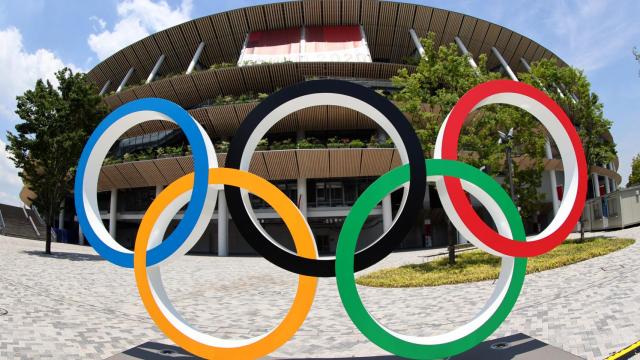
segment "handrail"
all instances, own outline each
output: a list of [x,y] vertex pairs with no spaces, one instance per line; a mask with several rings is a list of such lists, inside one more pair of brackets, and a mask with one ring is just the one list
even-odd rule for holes
[[38,211],[36,206],[35,205],[31,205],[31,208],[36,216],[36,217],[38,221],[41,225],[46,225],[46,224],[41,216]]
[[37,236],[40,237],[40,233],[37,228],[31,216],[27,213],[25,205],[23,203],[22,209],[23,207],[23,211],[26,217],[30,222]]
[[3,218],[1,210],[0,211],[0,234],[4,234],[4,232],[6,225]]

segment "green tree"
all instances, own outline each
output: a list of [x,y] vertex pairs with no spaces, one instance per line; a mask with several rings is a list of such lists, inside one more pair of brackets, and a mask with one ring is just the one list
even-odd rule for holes
[[[562,107],[573,122],[577,129],[584,149],[588,168],[587,175],[589,180],[594,166],[602,166],[615,158],[616,154],[615,145],[608,134],[613,123],[604,116],[603,105],[596,94],[591,91],[591,84],[581,70],[566,66],[559,66],[555,60],[544,59],[533,63],[531,73],[524,73],[519,75],[522,79],[532,85],[544,90]],[[584,240],[584,231],[581,229],[581,240]],[[585,220],[581,219],[582,226]]]
[[628,180],[627,187],[638,185],[640,185],[640,154],[637,154],[632,160],[631,168],[632,167],[631,173]]
[[[478,67],[474,69],[469,63],[469,56],[461,55],[455,43],[438,47],[434,45],[435,34],[431,33],[421,40],[425,53],[418,61],[415,71],[402,70],[391,80],[401,89],[391,97],[408,117],[421,141],[426,158],[432,156],[438,132],[444,118],[463,95],[476,85],[491,80],[501,78],[501,74],[489,71],[487,67],[487,57],[483,53],[478,60]],[[514,176],[516,188],[516,202],[523,212],[524,218],[537,213],[542,198],[535,190],[539,187],[542,170],[541,155],[544,149],[544,142],[541,138],[541,129],[535,118],[520,109],[505,105],[493,105],[484,107],[470,116],[463,129],[460,139],[460,156],[462,160],[494,176],[506,174],[505,147],[511,145],[519,158],[530,157],[529,161],[516,161]],[[498,144],[498,129],[507,132],[510,128],[514,128],[514,136],[511,144]],[[450,235],[450,252],[452,251]],[[528,165],[520,167],[520,163]]]
[[72,191],[75,169],[81,152],[91,132],[107,112],[94,84],[89,81],[84,73],[73,73],[69,68],[64,68],[55,74],[58,83],[57,88],[48,81],[38,80],[33,90],[28,90],[22,95],[17,97],[17,108],[16,113],[23,121],[15,126],[16,133],[7,132],[8,144],[6,148],[11,155],[11,159],[19,170],[19,174],[25,183],[36,195],[35,199],[30,199],[44,217],[47,229],[45,250],[46,254],[51,254],[51,226],[55,218],[60,211],[63,200]]

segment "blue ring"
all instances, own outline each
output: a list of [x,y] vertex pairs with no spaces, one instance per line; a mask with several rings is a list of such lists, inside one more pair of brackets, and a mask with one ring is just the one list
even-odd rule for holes
[[97,235],[89,223],[84,205],[83,181],[86,170],[87,162],[98,140],[109,128],[123,117],[132,113],[142,111],[154,111],[164,114],[173,120],[183,131],[192,148],[194,167],[194,185],[190,201],[183,218],[169,237],[157,246],[148,251],[147,258],[147,266],[152,266],[161,262],[170,256],[184,243],[196,224],[204,207],[208,189],[208,171],[210,167],[206,145],[196,121],[180,106],[170,101],[158,98],[146,98],[127,103],[110,113],[95,129],[84,148],[79,161],[75,181],[75,205],[79,223],[88,241],[99,254],[111,263],[127,268],[133,268],[133,253],[126,253],[113,249],[102,241]]

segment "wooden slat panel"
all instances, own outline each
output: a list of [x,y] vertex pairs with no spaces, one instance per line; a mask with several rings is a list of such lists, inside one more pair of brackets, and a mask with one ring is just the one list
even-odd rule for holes
[[298,117],[296,113],[292,113],[279,121],[274,125],[270,131],[276,133],[285,133],[289,132],[289,133],[297,131],[299,128]]
[[304,20],[306,26],[322,26],[322,2],[315,0],[305,0],[302,2],[303,6]]
[[[229,21],[225,13],[212,15],[210,18],[215,31],[221,52],[223,61],[232,61],[234,58],[235,50],[234,52],[235,43]],[[237,16],[239,19],[233,19],[241,22],[241,24],[236,24],[236,26],[242,26],[243,22],[246,29],[246,21],[242,15],[238,16],[237,12],[233,10],[231,16]]]
[[158,97],[170,100],[177,103],[179,100],[175,91],[169,79],[164,79],[157,81],[151,82],[150,85],[152,87],[153,91]]
[[381,63],[354,63],[354,77],[365,78],[379,78]]
[[418,36],[424,37],[428,32],[432,15],[433,9],[429,7],[417,6],[414,18],[413,28],[416,32]]
[[520,62],[518,58],[514,59],[513,60],[513,56],[516,50],[518,45],[522,38],[522,36],[514,32],[513,31],[509,40],[503,53],[504,58],[511,64],[511,67],[515,69]]
[[362,149],[329,149],[329,165],[330,169],[329,174],[330,177],[348,177],[359,176],[360,172],[360,166],[362,154]]
[[254,24],[247,21],[247,17],[245,9],[239,9],[226,13],[228,14],[229,22],[232,28],[232,36],[233,46],[232,51],[233,61],[229,60],[229,62],[237,62],[238,57],[245,39],[248,32],[255,30],[264,30],[264,27],[259,28]]
[[253,89],[248,89],[246,88],[242,74],[242,68],[224,68],[216,70],[216,74],[222,91],[225,95],[234,94],[242,94]]
[[111,95],[104,98],[104,102],[106,103],[109,108],[109,109],[113,110],[120,106],[122,103],[118,96],[114,94],[115,95]]
[[541,60],[543,55],[546,50],[547,49],[543,49],[545,48],[541,46],[540,45],[536,51],[536,52],[532,58],[533,61],[536,61]]
[[498,61],[496,56],[492,55],[491,47],[495,46],[501,31],[501,27],[494,24],[490,24],[489,28],[482,46],[481,51],[482,53],[491,54],[488,58],[488,62],[487,67],[490,69],[498,65]]
[[325,76],[326,76],[326,68],[324,63],[308,63],[304,62],[298,64],[298,68],[302,77]]
[[340,11],[341,7],[340,0],[322,0],[323,24],[325,26],[340,25],[341,21]]
[[206,108],[200,108],[194,109],[188,111],[192,117],[202,125],[208,133],[215,137],[219,137],[216,131],[216,127],[213,121],[210,120],[208,113]]
[[266,22],[265,15],[263,11],[263,6],[252,6],[254,7],[245,8],[245,13],[247,17],[248,21],[249,27],[252,31],[259,31],[268,29]]
[[151,97],[156,97],[156,96],[152,89],[150,85],[147,84],[145,85],[138,86],[134,88],[133,89],[138,99],[146,98]]
[[218,166],[221,167],[226,167],[226,163],[225,165],[226,159],[226,153],[217,153]]
[[329,76],[344,77],[351,77],[353,74],[353,63],[335,62],[325,64],[327,70],[326,74]]
[[143,80],[143,76],[146,72],[146,66],[140,62],[132,47],[130,46],[121,50],[122,54],[126,57],[128,63],[134,68],[134,72],[129,80],[129,84],[138,83]]
[[97,187],[98,185],[98,191],[102,191],[109,190],[117,188],[116,187],[111,181],[103,170],[101,169],[99,177]]
[[346,0],[341,3],[342,8],[341,15],[341,23],[344,25],[360,25],[360,0]]
[[253,154],[250,164],[249,171],[252,173],[262,177],[269,180],[269,174],[264,160],[263,151],[258,151]]
[[193,158],[192,156],[182,156],[176,158],[182,169],[185,174],[186,174],[190,173],[194,171]]
[[157,167],[160,171],[163,177],[166,179],[167,183],[171,183],[180,177],[184,175],[184,173],[176,158],[165,158],[163,159],[155,159],[154,161]]
[[195,105],[203,101],[198,92],[193,81],[192,77],[188,75],[183,75],[185,76],[180,76],[171,78],[170,80],[180,100],[180,105],[184,107],[190,107]]
[[155,164],[155,160],[149,160],[145,161],[137,161],[133,163],[139,173],[144,177],[146,182],[151,186],[164,185],[168,184],[167,180],[162,176],[162,174]]
[[401,165],[401,159],[399,153],[397,149],[394,149],[391,164],[390,170],[397,167]]
[[102,171],[108,176],[112,183],[115,188],[127,188],[131,187],[130,185],[120,172],[116,168],[117,165],[110,165],[102,167]]
[[362,149],[362,158],[360,172],[360,176],[376,176],[381,175],[389,171],[390,165],[392,160],[394,149]]
[[307,130],[325,130],[327,127],[327,106],[322,105],[318,106],[314,106],[306,108],[299,110],[296,114],[298,117],[298,123],[301,128]]
[[468,48],[467,43],[470,42],[473,33],[477,20],[476,18],[469,16],[463,16],[462,23],[458,35]]
[[376,0],[361,0],[361,21],[367,38],[367,42],[373,55],[373,53],[376,53],[376,44],[377,26],[378,18],[379,2]]
[[269,65],[256,65],[254,66],[246,66],[240,68],[246,85],[248,89],[253,92],[257,92],[270,93],[274,90],[270,80]]
[[321,178],[326,177],[329,173],[329,154],[328,150],[318,149],[320,150],[313,149],[308,150],[296,150],[296,154],[298,161],[298,166],[300,174],[300,177],[307,178]]
[[445,10],[434,8],[429,28],[429,32],[434,32],[436,36],[435,37],[435,45],[436,47],[440,45],[442,40],[442,36],[444,32],[447,20],[448,14],[449,12]]
[[539,46],[538,44],[533,41],[531,41],[528,48],[527,49],[524,56],[526,60],[530,63],[533,63],[534,59],[534,56]]
[[411,4],[400,3],[398,7],[396,28],[394,32],[392,53],[391,57],[391,61],[396,62],[400,62],[405,57],[411,55],[411,50],[409,49],[415,48],[410,38],[409,30],[412,26],[416,6]]
[[281,63],[276,66],[272,66],[268,67],[271,77],[272,82],[275,89],[283,88],[290,85],[301,82],[304,80],[300,72],[296,63]]
[[303,19],[302,15],[303,13],[302,6],[302,2],[288,2],[282,4],[284,11],[284,15],[285,19],[286,27],[299,27],[303,25]]
[[457,36],[459,30],[461,26],[463,18],[462,14],[454,12],[449,12],[449,13],[442,40],[442,45],[447,45],[454,42],[454,36]]
[[202,38],[205,43],[205,47],[201,56],[201,62],[207,66],[211,66],[213,64],[223,62],[224,56],[223,57],[217,37],[209,16],[193,20],[198,33]]
[[490,25],[486,20],[478,19],[475,26],[471,40],[466,45],[468,49],[474,56],[476,59],[481,54],[481,50],[484,39],[485,38]]
[[263,153],[264,159],[269,172],[270,180],[275,180],[294,179],[298,178],[299,174],[297,166],[296,150],[281,150],[277,151],[269,151]]
[[149,186],[146,180],[138,171],[131,161],[126,163],[118,164],[117,163],[116,167],[119,172],[125,177],[128,183],[132,188]]
[[227,105],[223,106],[210,107],[206,108],[209,120],[215,129],[216,133],[221,137],[233,135],[239,126],[239,122],[235,111],[232,105]]
[[247,103],[241,104],[236,104],[229,110],[234,111],[235,109],[235,113],[237,116],[238,123],[241,124],[249,113],[250,112],[260,103],[256,101],[256,102]]
[[[531,42],[527,37],[522,36],[522,37],[512,57],[511,63],[515,64],[518,63],[515,67],[516,71],[522,72],[527,71],[521,63],[520,59],[525,56],[525,53],[529,46]],[[528,62],[530,60],[525,58]]]
[[164,123],[170,124],[169,123],[162,120],[153,120],[151,121],[146,121],[140,124],[140,126],[143,132],[143,134],[156,132],[163,131],[165,130]]
[[151,35],[155,40],[161,52],[166,56],[164,61],[167,65],[170,72],[179,72],[187,70],[180,62],[172,45],[169,39],[167,32],[161,32],[163,31]]
[[122,91],[121,92],[116,94],[119,98],[122,104],[138,99],[133,89],[129,88],[129,89]]
[[265,4],[263,7],[267,22],[268,29],[281,29],[286,27],[285,24],[284,14],[281,3],[276,3],[274,4]]
[[207,71],[203,71],[191,74],[192,79],[202,99],[213,99],[222,94],[218,80],[216,75],[216,71],[212,70]]

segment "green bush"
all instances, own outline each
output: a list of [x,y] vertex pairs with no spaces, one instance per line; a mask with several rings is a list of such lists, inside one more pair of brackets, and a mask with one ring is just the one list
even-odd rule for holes
[[305,138],[298,141],[297,144],[297,148],[300,149],[314,149],[325,148],[325,145],[321,143],[318,139],[313,137],[308,137],[310,138]]
[[267,139],[261,139],[258,143],[256,149],[258,151],[265,151],[269,149],[269,144]]
[[271,143],[270,148],[272,150],[280,150],[295,149],[297,144],[290,139],[286,139],[282,141],[275,141]]
[[365,147],[365,143],[362,141],[358,139],[353,139],[355,140],[350,141],[348,145],[350,149],[351,148],[363,148]]

